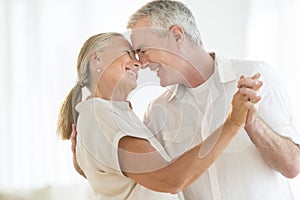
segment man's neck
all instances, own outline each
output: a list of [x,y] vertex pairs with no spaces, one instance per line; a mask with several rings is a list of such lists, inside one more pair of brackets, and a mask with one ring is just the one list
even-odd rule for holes
[[214,54],[210,54],[205,51],[201,48],[198,48],[197,51],[198,54],[194,53],[192,57],[191,57],[189,69],[187,74],[186,74],[188,82],[186,86],[194,88],[199,86],[201,85],[210,78],[214,71]]

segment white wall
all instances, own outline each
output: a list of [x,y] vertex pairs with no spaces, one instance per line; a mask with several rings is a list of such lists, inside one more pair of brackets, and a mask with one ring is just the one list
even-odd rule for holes
[[207,50],[216,51],[227,57],[239,58],[243,58],[245,55],[245,44],[246,32],[248,12],[249,6],[248,7],[249,1],[247,0],[239,1],[241,0],[228,0],[224,1],[214,0],[207,1],[203,0],[196,1],[190,0],[185,1],[194,13],[196,17],[200,32],[205,46]]

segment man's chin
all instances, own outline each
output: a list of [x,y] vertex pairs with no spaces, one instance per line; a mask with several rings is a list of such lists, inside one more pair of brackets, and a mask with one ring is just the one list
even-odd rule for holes
[[137,83],[133,84],[131,88],[131,92],[137,88]]
[[170,84],[168,84],[165,82],[161,80],[160,81],[160,86],[165,87],[169,85]]

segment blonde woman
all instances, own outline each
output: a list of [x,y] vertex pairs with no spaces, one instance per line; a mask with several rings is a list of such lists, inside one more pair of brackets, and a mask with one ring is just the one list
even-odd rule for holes
[[[76,152],[77,161],[94,191],[97,199],[145,199],[150,200],[165,199],[181,199],[181,191],[195,181],[217,158],[228,145],[237,132],[244,126],[249,106],[248,98],[252,99],[251,106],[260,100],[255,91],[261,86],[253,86],[251,96],[244,94],[242,90],[236,93],[232,102],[232,111],[223,125],[216,130],[212,135],[202,142],[173,161],[158,141],[133,112],[127,98],[128,94],[137,86],[136,80],[141,63],[135,57],[134,51],[128,41],[121,35],[117,33],[104,33],[90,37],[84,44],[80,52],[77,63],[77,69],[78,81],[63,103],[60,111],[58,123],[58,133],[64,139],[70,139],[73,122],[77,125],[78,134]],[[205,157],[199,157],[199,153],[202,149],[206,141],[214,140],[216,136],[220,138]],[[90,94],[86,99],[82,99],[82,89],[87,89]]]

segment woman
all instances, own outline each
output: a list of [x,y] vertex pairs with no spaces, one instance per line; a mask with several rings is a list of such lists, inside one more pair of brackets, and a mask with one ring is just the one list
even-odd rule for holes
[[[198,178],[219,156],[245,122],[248,110],[243,103],[251,97],[240,92],[236,93],[233,100],[233,109],[223,126],[205,140],[175,160],[171,160],[160,144],[134,113],[131,109],[130,103],[126,101],[128,94],[137,87],[136,78],[141,63],[137,60],[130,44],[122,35],[115,33],[105,33],[93,36],[86,41],[80,52],[77,63],[78,81],[65,100],[61,108],[58,123],[58,132],[63,139],[69,139],[72,131],[72,123],[77,124],[78,137],[77,142],[77,157],[78,163],[96,194],[98,199],[178,199],[181,191]],[[217,142],[205,157],[199,158],[199,153],[206,142],[214,139],[214,137],[219,137]],[[81,91],[85,86],[90,92],[88,98],[81,102]],[[251,96],[252,105],[260,100],[260,97]],[[252,87],[253,91],[259,89],[260,85]]]

